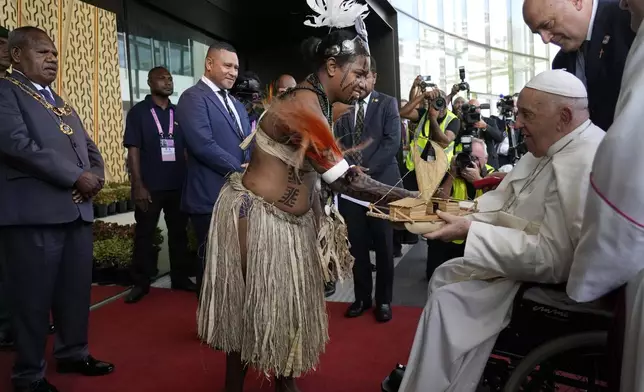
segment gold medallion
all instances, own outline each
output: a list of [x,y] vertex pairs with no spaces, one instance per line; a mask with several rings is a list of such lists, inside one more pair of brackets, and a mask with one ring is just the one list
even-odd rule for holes
[[73,135],[73,129],[68,125],[63,122],[62,117],[72,115],[73,111],[71,107],[67,103],[63,101],[64,105],[60,108],[52,105],[46,100],[44,98],[41,94],[37,93],[32,89],[28,87],[18,80],[12,77],[5,77],[5,78],[28,94],[59,118],[60,123],[59,128],[65,135]]
[[66,135],[68,135],[68,136],[73,134],[73,129],[67,124],[61,122],[60,126],[60,130]]

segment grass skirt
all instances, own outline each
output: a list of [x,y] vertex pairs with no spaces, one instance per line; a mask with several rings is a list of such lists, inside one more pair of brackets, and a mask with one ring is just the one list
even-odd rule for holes
[[[262,372],[276,376],[297,377],[316,366],[328,340],[327,317],[324,298],[324,275],[319,257],[314,216],[312,210],[300,217],[285,212],[266,202],[243,187],[240,174],[233,174],[223,188],[214,208],[208,240],[205,269],[198,313],[198,333],[201,340],[212,347],[229,353],[240,352],[243,361]],[[240,213],[248,218],[246,280],[242,275],[242,269],[238,230]]]

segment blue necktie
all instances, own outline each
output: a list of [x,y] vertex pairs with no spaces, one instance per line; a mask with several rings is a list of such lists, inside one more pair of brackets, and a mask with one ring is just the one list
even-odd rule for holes
[[42,90],[39,90],[40,93],[52,106],[56,107],[56,102],[53,96],[49,90],[45,89],[41,89]]
[[[227,95],[228,95],[226,90],[219,90],[219,93],[222,97],[226,108],[233,122],[235,130],[239,135],[242,140],[244,140],[245,136],[237,121],[237,119],[231,107],[228,102]],[[248,150],[244,150],[244,162],[248,162],[250,158]]]

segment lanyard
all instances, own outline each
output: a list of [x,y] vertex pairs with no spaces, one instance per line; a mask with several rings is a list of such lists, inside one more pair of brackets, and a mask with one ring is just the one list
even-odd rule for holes
[[[151,112],[157,127],[160,138],[164,138],[164,133],[161,125],[155,110],[153,107],[151,110]],[[174,125],[174,112],[172,108],[170,108],[170,116],[169,125],[168,136],[169,138],[173,138]]]

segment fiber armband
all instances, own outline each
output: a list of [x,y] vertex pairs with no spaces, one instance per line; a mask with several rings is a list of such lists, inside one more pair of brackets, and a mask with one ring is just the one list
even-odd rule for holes
[[344,159],[339,162],[334,166],[323,174],[322,173],[322,178],[327,184],[331,184],[344,175],[348,171],[350,166],[347,161]]

